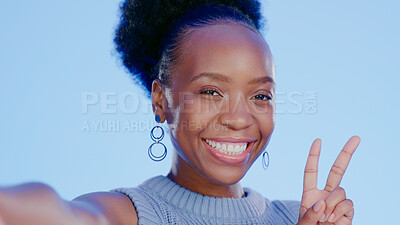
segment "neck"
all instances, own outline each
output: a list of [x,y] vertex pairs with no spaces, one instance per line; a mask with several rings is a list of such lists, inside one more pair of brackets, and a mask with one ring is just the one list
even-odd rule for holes
[[176,183],[185,188],[189,190],[203,195],[222,198],[240,198],[244,197],[244,191],[239,182],[231,185],[226,185],[218,184],[209,179],[205,176],[199,173],[190,165],[178,155],[175,150],[173,160],[170,172],[167,176]]

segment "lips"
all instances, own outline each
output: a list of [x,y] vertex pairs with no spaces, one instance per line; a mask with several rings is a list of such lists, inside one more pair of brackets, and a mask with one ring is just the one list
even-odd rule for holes
[[234,139],[224,138],[218,139],[214,138],[210,139],[201,139],[206,148],[211,154],[216,159],[225,163],[232,164],[239,164],[244,162],[249,156],[251,152],[255,139]]
[[217,150],[227,155],[239,155],[244,152],[245,149],[247,148],[248,142],[240,142],[238,143],[226,142],[215,140],[205,139],[205,142],[212,147]]

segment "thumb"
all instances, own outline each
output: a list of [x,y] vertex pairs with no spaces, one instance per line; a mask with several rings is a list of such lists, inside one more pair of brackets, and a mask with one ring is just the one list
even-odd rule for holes
[[326,205],[325,201],[321,199],[322,200],[317,201],[311,208],[309,208],[299,221],[297,225],[316,225],[318,221],[319,221],[325,218],[325,214],[324,213],[326,206]]

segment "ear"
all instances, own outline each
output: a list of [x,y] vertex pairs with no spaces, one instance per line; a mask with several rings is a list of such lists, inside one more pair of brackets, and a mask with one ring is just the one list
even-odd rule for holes
[[160,123],[164,122],[166,118],[167,106],[167,100],[164,92],[164,88],[159,79],[155,79],[152,84],[152,90],[151,94],[152,104],[152,108],[155,115],[159,115],[160,117]]

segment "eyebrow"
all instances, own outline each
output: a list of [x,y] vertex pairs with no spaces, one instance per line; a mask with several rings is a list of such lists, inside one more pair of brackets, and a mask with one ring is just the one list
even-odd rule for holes
[[200,73],[200,74],[195,76],[191,78],[190,83],[194,82],[194,81],[199,79],[203,77],[207,77],[215,80],[219,80],[225,82],[230,82],[231,80],[232,79],[222,74],[218,73]]
[[247,83],[250,84],[265,83],[271,82],[274,86],[275,84],[275,82],[273,78],[269,76],[263,76],[265,77],[260,77],[253,79]]
[[[225,75],[218,73],[211,73],[205,72],[207,73],[201,73],[191,78],[190,83],[194,82],[194,81],[199,79],[203,77],[207,77],[216,80],[218,80],[229,83],[232,79]],[[248,84],[252,84],[265,83],[271,82],[274,86],[275,84],[275,82],[273,78],[269,76],[263,76],[265,77],[261,77],[255,78],[248,82]]]

